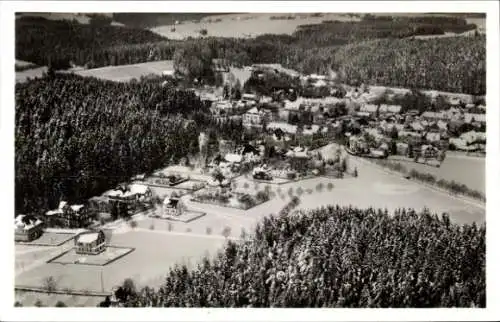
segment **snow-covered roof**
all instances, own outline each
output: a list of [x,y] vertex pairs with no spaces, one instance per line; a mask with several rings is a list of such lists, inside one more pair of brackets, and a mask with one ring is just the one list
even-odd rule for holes
[[422,114],[422,117],[427,118],[437,118],[437,119],[441,118],[445,118],[445,113],[441,112],[433,112],[427,111]]
[[56,209],[54,210],[50,210],[46,212],[46,215],[49,216],[55,215],[59,215],[64,213],[64,211],[60,209]]
[[74,205],[70,206],[70,207],[73,211],[78,212],[85,206],[83,205]]
[[14,220],[14,228],[17,229],[21,229],[28,230],[32,228],[41,224],[42,224],[42,221],[33,217],[32,220],[28,220],[28,223],[25,222],[26,218],[26,215],[18,215]]
[[291,134],[295,134],[297,131],[297,126],[283,122],[270,122],[267,126],[268,129],[281,129],[283,132]]
[[465,112],[464,117],[465,122],[470,123],[474,118],[474,121],[479,122],[486,122],[486,114],[480,114],[466,113]]
[[149,187],[145,185],[137,184],[132,184],[129,186],[130,192],[131,192],[135,194],[145,194],[149,191]]
[[365,104],[361,106],[360,111],[363,112],[376,112],[378,107],[377,105],[373,104]]
[[303,130],[303,134],[306,135],[310,135],[314,134],[318,132],[320,127],[319,125],[313,124],[310,129],[304,128]]
[[430,132],[426,134],[426,139],[429,141],[438,141],[442,138],[441,137],[440,133],[436,133]]
[[424,128],[422,124],[418,122],[413,122],[411,125],[412,129],[416,131],[422,131]]
[[468,143],[471,143],[477,140],[486,140],[486,133],[482,132],[470,131],[465,133],[464,133],[460,136],[460,140],[461,139]]
[[99,233],[97,232],[93,232],[91,233],[85,233],[78,236],[77,241],[77,242],[82,243],[91,243],[97,240],[99,236]]
[[254,94],[248,93],[244,93],[242,96],[243,99],[255,99],[258,97]]
[[241,162],[243,158],[242,155],[229,153],[225,155],[225,160],[231,163],[237,163]]
[[259,109],[258,111],[257,107],[254,107],[252,108],[245,113],[249,114],[259,114]]
[[327,85],[327,83],[323,80],[322,79],[318,80],[316,83],[315,81],[314,87],[322,87]]

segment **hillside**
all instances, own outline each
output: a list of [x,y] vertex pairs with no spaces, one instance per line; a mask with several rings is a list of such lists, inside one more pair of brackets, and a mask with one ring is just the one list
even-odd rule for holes
[[371,84],[410,88],[430,89],[478,95],[484,95],[486,91],[486,40],[484,36],[476,37],[456,37],[422,40],[418,39],[386,40],[379,40],[363,42],[342,47],[333,54],[334,68],[340,72],[341,77],[351,82],[357,80]]
[[95,52],[99,52],[102,48],[114,46],[156,42],[166,39],[145,29],[128,28],[97,23],[85,24],[68,20],[52,20],[41,17],[26,16],[16,18],[16,36],[15,40],[16,58],[34,63],[40,66],[45,66],[51,64],[57,68],[65,68],[69,67],[71,61],[80,63],[84,61],[92,66]]
[[230,242],[214,261],[205,258],[196,269],[189,270],[186,266],[177,266],[169,272],[162,288],[158,292],[147,288],[137,292],[129,292],[125,304],[132,307],[150,306],[157,307],[278,307],[395,308],[416,307],[420,308],[457,307],[485,307],[485,226],[471,225],[459,226],[451,223],[446,215],[440,218],[425,211],[419,214],[412,210],[397,211],[391,216],[382,210],[345,208],[331,206],[307,213],[267,218],[258,226],[253,236],[241,244]]

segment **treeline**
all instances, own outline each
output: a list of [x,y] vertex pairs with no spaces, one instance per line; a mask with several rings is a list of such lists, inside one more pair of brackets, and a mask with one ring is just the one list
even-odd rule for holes
[[184,265],[175,267],[169,271],[164,284],[159,290],[128,288],[129,292],[121,292],[120,299],[129,307],[312,307],[381,308],[486,307],[485,283],[485,225],[477,228],[476,224],[460,226],[451,223],[448,215],[444,214],[440,217],[427,211],[418,214],[413,210],[396,210],[392,216],[386,211],[370,209],[343,208],[331,206],[306,213],[265,218],[257,227],[251,239],[239,244],[231,242],[212,261],[206,258],[194,269],[190,270]]
[[341,47],[332,55],[334,70],[338,70],[342,78],[347,82],[361,81],[366,83],[396,87],[428,89],[482,95],[486,94],[486,40],[484,36],[476,37],[454,37],[424,40],[412,39],[402,39],[396,40],[388,39],[368,41]]
[[[201,65],[204,71],[213,58],[226,59],[234,66],[239,67],[256,63],[278,63],[306,74],[314,73],[327,74],[332,70],[338,71],[342,81],[349,83],[363,83],[398,87],[428,89],[481,95],[485,94],[486,88],[485,68],[486,46],[485,36],[463,37],[453,37],[423,40],[405,39],[389,39],[375,40],[345,45],[327,40],[328,46],[320,46],[313,40],[308,38],[298,39],[296,35],[264,35],[251,39],[221,38],[211,37],[181,41],[168,41],[148,31],[127,28],[108,26],[98,28],[86,25],[72,25],[68,22],[26,17],[16,20],[16,57],[42,66],[50,64],[56,68],[68,67],[71,62],[79,66],[96,67],[140,63],[145,61],[174,59],[175,55],[193,61],[192,66]],[[304,32],[304,37],[329,37],[327,32]]]
[[95,61],[100,55],[95,56],[97,52],[102,52],[102,48],[124,45],[157,42],[166,39],[148,30],[113,26],[100,21],[108,19],[99,15],[91,17],[97,23],[81,24],[76,21],[60,20],[50,20],[39,17],[22,17],[16,20],[16,58],[34,63],[41,66],[51,65],[58,69],[70,67],[70,61],[81,66],[87,65],[91,67],[104,65],[99,61]]
[[136,174],[154,170],[171,161],[176,161],[198,150],[198,126],[193,122],[186,122],[179,114],[187,115],[205,110],[195,93],[165,88],[155,82],[117,83],[70,75],[55,75],[16,85],[15,180],[16,212],[36,212],[56,206],[60,199],[76,202],[99,194]]

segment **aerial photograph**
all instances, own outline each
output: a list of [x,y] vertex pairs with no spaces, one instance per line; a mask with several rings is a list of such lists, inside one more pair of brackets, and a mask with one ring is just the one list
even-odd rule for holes
[[279,13],[169,12],[15,12],[15,182],[14,245],[15,259],[14,307],[82,307],[105,308],[146,307],[219,308],[486,308],[486,13],[283,12]]

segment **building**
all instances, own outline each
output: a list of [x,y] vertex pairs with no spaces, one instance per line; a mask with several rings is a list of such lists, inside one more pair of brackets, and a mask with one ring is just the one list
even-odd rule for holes
[[225,155],[224,160],[229,163],[232,164],[240,164],[243,160],[243,156],[239,154],[229,153]]
[[147,209],[151,204],[152,191],[148,186],[140,184],[132,184],[126,187],[121,186],[114,190],[109,191],[104,194],[109,200],[109,207],[113,216],[127,216]]
[[254,106],[259,100],[259,99],[256,94],[246,93],[244,93],[241,98],[241,101],[245,104],[250,106]]
[[38,238],[43,234],[43,222],[33,216],[25,215],[19,215],[14,219],[15,237],[15,241],[29,242]]
[[264,111],[260,110],[256,107],[254,107],[250,109],[250,110],[243,114],[243,125],[249,127],[256,126],[260,126],[263,122],[266,114]]
[[233,111],[234,107],[232,103],[228,101],[224,100],[220,101],[217,101],[213,103],[211,109],[214,114],[219,114],[217,115],[225,114],[229,114]]
[[377,111],[379,108],[377,105],[373,104],[363,104],[360,108],[360,112],[363,112],[370,113],[370,115],[373,115],[377,113]]
[[437,158],[437,157],[439,150],[435,147],[431,145],[422,145],[421,148],[421,156],[427,159],[430,158]]
[[363,136],[351,136],[349,139],[349,149],[354,153],[367,153],[369,150],[368,144],[366,140]]
[[408,149],[409,145],[406,143],[401,142],[397,142],[396,145],[396,151],[398,155],[402,155],[404,156],[408,154]]
[[173,197],[172,196],[164,199],[162,210],[163,210],[163,216],[166,217],[173,216],[177,216],[181,215],[183,210],[182,205],[183,204],[179,202],[179,198]]
[[230,71],[230,65],[228,60],[224,59],[212,59],[212,63],[213,71],[215,72],[226,73]]
[[447,112],[433,112],[427,111],[423,113],[422,113],[421,117],[425,120],[430,121],[449,120],[449,116]]
[[75,250],[77,254],[90,255],[96,255],[102,253],[106,248],[106,238],[104,233],[101,229],[100,231],[86,232],[79,235],[75,238]]
[[397,114],[401,112],[402,106],[400,105],[393,105],[381,104],[379,110],[380,113],[388,113]]
[[441,134],[438,132],[427,132],[425,136],[426,141],[432,143],[439,142],[441,139]]
[[486,114],[481,114],[465,113],[464,116],[464,121],[467,123],[472,123],[477,122],[481,124],[486,124]]
[[57,209],[47,211],[45,215],[47,225],[52,226],[60,226],[68,228],[77,228],[86,227],[90,222],[90,215],[87,208],[83,205],[69,205],[66,201],[61,201]]
[[105,196],[95,196],[91,198],[90,198],[88,203],[89,211],[89,212],[94,213],[106,213],[110,212],[109,202],[109,198]]

